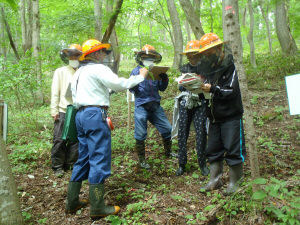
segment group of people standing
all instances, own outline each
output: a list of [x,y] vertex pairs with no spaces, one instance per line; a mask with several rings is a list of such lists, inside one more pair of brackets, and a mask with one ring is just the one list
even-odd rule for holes
[[[135,152],[136,150],[140,167],[148,170],[152,168],[145,159],[145,141],[147,137],[147,122],[152,123],[160,133],[163,141],[165,157],[178,157],[178,168],[175,175],[180,176],[184,173],[187,162],[187,141],[192,121],[196,132],[196,145],[198,162],[202,175],[210,175],[210,181],[201,189],[208,191],[221,188],[223,184],[221,178],[223,171],[223,162],[226,161],[229,167],[229,184],[224,194],[228,195],[235,192],[243,176],[243,165],[246,155],[242,117],[243,109],[237,74],[234,64],[232,55],[226,46],[216,34],[208,33],[199,40],[190,41],[182,55],[188,60],[180,66],[180,73],[193,73],[198,75],[204,84],[199,87],[204,93],[210,93],[210,98],[206,99],[203,94],[194,94],[179,85],[180,95],[176,97],[178,105],[178,125],[177,129],[179,149],[178,154],[171,152],[171,135],[174,131],[160,103],[161,97],[158,91],[166,91],[169,81],[168,75],[164,73],[159,75],[159,80],[147,79],[148,67],[161,61],[163,57],[150,45],[145,45],[140,51],[136,52],[135,58],[138,64],[132,71],[129,79],[119,77],[105,64],[106,58],[110,53],[110,44],[93,39],[85,41],[82,46],[76,44],[62,50],[61,57],[68,65],[56,70],[53,77],[51,107],[51,115],[54,119],[54,133],[53,146],[51,151],[52,167],[57,177],[62,177],[65,170],[72,169],[72,175],[68,187],[65,213],[73,213],[90,203],[90,217],[95,220],[110,215],[117,214],[120,210],[120,206],[109,206],[104,204],[104,183],[111,173],[111,132],[107,120],[107,110],[110,105],[110,91],[119,92],[128,89],[135,95],[135,108],[134,112],[135,126],[134,137],[136,141]],[[75,118],[79,144],[61,140],[66,109],[69,104],[75,105],[78,110]],[[82,181],[89,179],[89,200],[80,200],[79,195]],[[207,160],[211,166],[208,170]]]

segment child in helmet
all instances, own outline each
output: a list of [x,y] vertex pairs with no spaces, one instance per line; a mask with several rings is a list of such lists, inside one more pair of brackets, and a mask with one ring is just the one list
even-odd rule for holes
[[[194,121],[194,126],[196,133],[196,145],[198,162],[202,175],[208,175],[209,172],[207,168],[205,153],[206,145],[207,141],[206,124],[207,117],[206,114],[206,101],[203,95],[194,94],[183,87],[179,85],[179,89],[182,93],[177,97],[179,102],[179,114],[178,121],[179,125],[178,130],[178,143],[179,147],[178,154],[178,159],[179,167],[176,173],[177,176],[181,176],[185,170],[185,166],[187,162],[187,140],[189,135],[191,122]],[[200,54],[198,54],[200,47],[200,42],[197,40],[193,40],[188,42],[186,46],[186,51],[182,53],[182,57],[187,57],[188,62],[180,66],[180,71],[183,73],[197,73],[197,65],[200,60]]]
[[[129,90],[135,95],[135,109],[134,113],[135,125],[135,130],[134,137],[136,140],[136,144],[135,148],[139,159],[139,163],[141,167],[146,169],[150,169],[150,165],[146,162],[145,157],[145,141],[147,137],[147,121],[153,124],[158,130],[161,134],[163,141],[165,153],[165,157],[170,157],[171,153],[171,125],[163,109],[160,105],[161,96],[159,95],[159,91],[165,91],[168,85],[169,80],[167,74],[160,74],[161,80],[145,80],[138,85]],[[135,57],[138,64],[138,66],[131,71],[131,76],[135,76],[139,74],[139,71],[142,67],[151,65],[153,63],[159,63],[163,57],[159,53],[155,51],[154,47],[150,45],[146,45],[140,50],[142,51],[137,52]]]
[[72,142],[68,142],[62,139],[62,132],[64,124],[67,105],[73,104],[72,96],[67,94],[68,92],[68,88],[77,69],[79,65],[78,57],[82,54],[82,47],[78,44],[72,44],[67,48],[62,50],[60,54],[61,59],[68,65],[59,68],[55,70],[52,83],[51,92],[51,115],[54,120],[53,145],[51,152],[52,169],[53,169],[56,176],[60,178],[64,175],[64,171],[69,170],[72,168],[78,157],[78,143]]
[[201,56],[201,65],[199,70],[206,78],[208,82],[201,87],[202,90],[211,94],[211,98],[207,110],[207,115],[210,121],[208,136],[208,140],[207,157],[210,164],[210,181],[202,190],[207,191],[217,189],[223,186],[221,178],[223,171],[223,164],[224,158],[229,167],[229,185],[223,194],[228,195],[234,193],[243,177],[243,163],[246,157],[245,141],[242,116],[243,116],[243,107],[237,72],[234,63],[232,54],[225,44],[224,51],[222,48],[224,44],[216,34],[212,33],[206,33],[200,40],[200,48],[199,52]]

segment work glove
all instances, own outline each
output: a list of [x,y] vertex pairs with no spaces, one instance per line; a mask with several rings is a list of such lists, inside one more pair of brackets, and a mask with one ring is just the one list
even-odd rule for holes
[[168,79],[168,75],[165,73],[161,73],[160,75],[159,73],[159,77],[163,80],[167,80]]

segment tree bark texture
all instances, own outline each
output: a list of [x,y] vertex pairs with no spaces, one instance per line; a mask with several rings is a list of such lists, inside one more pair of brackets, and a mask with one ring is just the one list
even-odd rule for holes
[[185,14],[186,18],[188,21],[195,36],[195,38],[199,40],[205,33],[200,22],[199,18],[196,13],[190,1],[191,0],[179,0],[180,2],[180,4]]
[[174,53],[173,68],[179,68],[180,58],[180,53],[182,53],[183,47],[183,40],[180,22],[178,13],[175,5],[174,0],[167,0],[168,12],[169,10],[170,17],[172,24],[174,40]]
[[26,4],[27,8],[27,37],[26,41],[27,41],[26,45],[26,49],[28,50],[32,48],[32,44],[33,28],[33,19],[32,4],[32,0],[27,0]]
[[109,21],[108,27],[107,28],[105,32],[101,41],[103,43],[107,43],[110,37],[116,22],[118,15],[121,10],[122,4],[123,4],[123,0],[117,0],[116,5],[114,11],[114,12],[111,17]]
[[255,179],[259,177],[259,166],[257,149],[256,144],[255,131],[254,127],[252,110],[249,97],[246,77],[243,65],[242,53],[241,44],[241,36],[238,19],[239,20],[238,8],[238,0],[224,0],[224,14],[223,12],[226,27],[228,35],[232,49],[233,57],[234,55],[236,69],[238,73],[240,82],[240,87],[243,100],[245,125],[246,140],[248,143],[248,150],[250,158],[251,178]]
[[26,26],[27,28],[26,22],[26,18],[25,14],[26,8],[25,0],[20,0],[20,12],[21,24],[22,40],[22,44],[24,55],[26,51],[27,35],[27,31]]
[[14,52],[15,56],[18,62],[20,59],[17,49],[13,40],[9,25],[6,19],[5,14],[3,6],[1,9],[1,14],[3,22],[5,26],[5,28],[9,38],[10,44]]
[[101,40],[101,38],[102,32],[101,34],[102,26],[102,0],[94,0],[94,7],[95,23],[95,39],[100,40]]
[[263,0],[259,0],[259,5],[264,19],[266,24],[267,29],[267,33],[268,37],[269,47],[270,55],[273,55],[272,44],[272,40],[271,35],[269,22],[268,13],[269,6],[267,4],[267,8],[265,12],[264,8],[263,4],[264,4]]
[[4,33],[5,29],[4,20],[2,18],[2,12],[0,18],[0,56],[2,56],[3,54],[4,58],[6,58],[6,54],[5,41],[5,31]]
[[292,36],[289,24],[288,13],[285,2],[282,0],[278,0],[276,3],[275,18],[277,35],[281,46],[282,52],[288,55],[297,55],[298,53],[298,49],[294,39]]
[[252,0],[248,0],[248,4],[250,20],[250,27],[249,32],[247,38],[248,41],[250,46],[250,59],[251,63],[255,68],[256,66],[255,49],[253,38],[254,24],[254,17],[253,13]]
[[41,61],[39,58],[39,54],[41,50],[40,37],[40,24],[39,5],[39,0],[32,0],[33,18],[33,32],[32,36],[33,52],[33,56],[35,57],[36,63],[36,73],[37,85],[36,100],[38,104],[42,104],[44,103],[44,99],[42,90],[42,86],[41,67]]
[[0,141],[0,224],[23,224],[23,219],[20,206],[14,177],[13,176],[7,155],[7,153],[4,145],[2,139]]
[[187,20],[185,20],[185,27],[187,35],[187,41],[186,39],[187,42],[191,40],[191,33],[189,24]]
[[210,0],[210,10],[211,24],[211,31],[213,34],[213,18],[212,5],[212,0]]
[[[112,46],[113,50],[114,58],[114,63],[113,72],[117,74],[118,74],[120,62],[120,57],[121,57],[120,53],[118,40],[117,36],[116,31],[117,30],[113,29],[110,38],[110,42]],[[106,7],[106,11],[108,12],[112,12],[113,10],[113,8],[111,4],[107,4]]]

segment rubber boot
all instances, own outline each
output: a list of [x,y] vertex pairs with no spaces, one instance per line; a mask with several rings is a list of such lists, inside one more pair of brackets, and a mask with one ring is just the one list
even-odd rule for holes
[[165,153],[165,156],[169,158],[171,155],[171,149],[172,143],[171,138],[166,138],[168,139],[163,139],[164,151],[165,151],[164,155]]
[[136,146],[135,148],[138,155],[139,161],[139,163],[141,167],[146,169],[150,169],[150,165],[146,162],[145,157],[145,141],[136,140]]
[[243,163],[238,164],[230,166],[229,164],[229,184],[227,188],[224,192],[224,195],[230,195],[234,193],[238,188],[242,182],[243,174]]
[[206,160],[205,156],[203,159],[198,160],[198,162],[201,172],[203,176],[207,176],[209,174],[209,170],[207,166]]
[[81,187],[81,182],[72,182],[70,181],[68,185],[67,198],[65,212],[68,213],[74,213],[79,209],[84,207],[88,204],[88,200],[79,200],[79,195]]
[[221,162],[215,162],[210,165],[210,180],[208,184],[202,188],[201,187],[201,191],[209,191],[218,189],[222,187],[223,185],[223,183],[221,179],[220,179],[222,175],[223,171],[223,161],[219,161]]
[[91,208],[90,209],[90,215],[91,219],[96,220],[110,215],[114,215],[116,214],[120,211],[120,207],[118,206],[111,206],[105,205],[104,198],[104,192],[105,194],[104,187],[104,183],[101,183],[97,184],[93,184],[89,186],[89,196]]
[[183,174],[185,170],[185,165],[179,165],[179,167],[177,171],[176,170],[176,175],[179,176],[183,175]]

